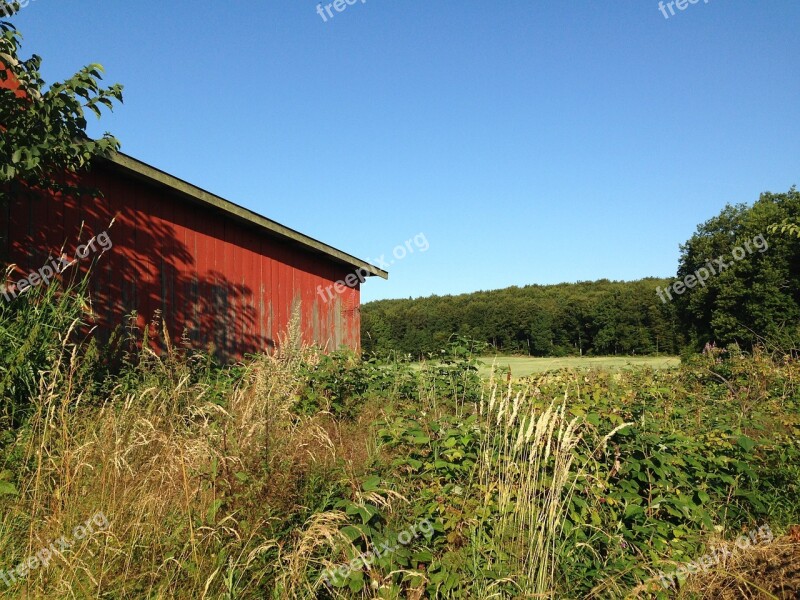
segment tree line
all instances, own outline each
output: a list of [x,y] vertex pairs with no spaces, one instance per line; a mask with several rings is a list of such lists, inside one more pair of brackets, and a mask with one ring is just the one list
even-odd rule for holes
[[[605,280],[549,285],[531,285],[465,294],[376,301],[362,306],[362,347],[365,352],[409,354],[417,358],[441,349],[454,335],[488,344],[495,352],[536,356],[676,354],[686,349],[699,351],[706,343],[752,345],[756,343],[778,344],[784,349],[798,347],[800,338],[800,213],[800,194],[794,187],[785,194],[764,193],[751,207],[743,204],[726,206],[719,215],[702,224],[682,248],[676,276],[669,278],[647,278],[629,282]],[[713,268],[722,258],[726,268]],[[669,301],[663,292],[670,288]],[[705,279],[698,283],[697,273]]]
[[440,349],[455,335],[487,343],[497,352],[544,356],[599,354],[648,354],[677,352],[682,342],[678,329],[675,305],[662,303],[655,294],[656,286],[667,286],[668,280],[651,278],[630,282],[605,280],[551,285],[532,285],[458,295],[399,300],[385,300],[368,303],[362,309],[362,346],[364,350],[382,353],[394,351],[417,356]]

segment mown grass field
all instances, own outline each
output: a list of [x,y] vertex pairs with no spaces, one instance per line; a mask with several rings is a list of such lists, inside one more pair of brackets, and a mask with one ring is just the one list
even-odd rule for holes
[[480,373],[488,376],[494,364],[497,371],[507,372],[509,368],[513,377],[524,377],[534,374],[561,369],[600,369],[612,371],[644,366],[656,369],[669,369],[678,367],[680,363],[680,358],[672,356],[621,356],[544,358],[511,356],[501,356],[491,357],[485,356],[480,358]]

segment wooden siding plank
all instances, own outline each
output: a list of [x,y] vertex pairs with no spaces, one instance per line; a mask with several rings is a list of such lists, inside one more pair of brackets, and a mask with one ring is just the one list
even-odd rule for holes
[[[135,308],[139,314],[139,327],[148,326],[156,309],[161,309],[174,344],[188,328],[193,346],[205,349],[213,341],[221,358],[226,360],[270,347],[287,330],[295,302],[300,302],[303,341],[335,350],[342,342],[358,349],[360,318],[357,310],[361,290],[350,287],[327,302],[318,295],[318,288],[326,290],[352,272],[350,268],[307,250],[256,232],[251,225],[225,218],[211,208],[192,206],[174,193],[114,171],[97,170],[81,177],[83,185],[95,185],[104,191],[105,198],[65,199],[59,206],[54,198],[43,201],[45,210],[35,211],[31,199],[20,199],[11,205],[7,216],[11,257],[26,268],[32,261],[25,251],[25,243],[34,241],[37,251],[60,247],[66,238],[68,257],[74,258],[81,220],[87,220],[82,242],[106,229],[112,216],[119,213],[114,227],[109,231],[113,247],[93,275],[94,305],[104,326],[110,327],[122,324],[124,315]],[[34,238],[32,233],[38,226],[41,237]]]

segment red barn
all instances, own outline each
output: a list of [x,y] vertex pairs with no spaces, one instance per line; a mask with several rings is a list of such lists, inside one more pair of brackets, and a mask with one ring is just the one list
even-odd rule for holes
[[91,278],[94,317],[102,333],[122,324],[125,316],[136,310],[139,327],[144,328],[159,311],[173,339],[185,334],[195,347],[212,347],[220,359],[227,360],[274,347],[280,333],[285,332],[293,311],[299,310],[304,341],[332,350],[344,345],[360,349],[360,284],[369,276],[389,277],[387,272],[123,154],[108,159],[96,160],[91,171],[75,175],[69,183],[76,188],[45,195],[18,186],[0,217],[0,232],[5,234],[0,247],[6,261],[19,266],[0,295],[0,301],[12,301],[28,287],[45,284],[50,272],[72,260],[84,267],[96,259]]

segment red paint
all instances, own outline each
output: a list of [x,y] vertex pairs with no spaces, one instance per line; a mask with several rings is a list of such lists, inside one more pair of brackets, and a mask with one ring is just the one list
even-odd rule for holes
[[25,98],[27,95],[13,71],[4,63],[0,60],[0,73],[4,74],[0,76],[0,89],[7,89],[13,91],[17,98]]
[[[218,210],[193,204],[166,188],[153,186],[108,166],[96,166],[92,172],[80,175],[80,185],[101,191],[104,197],[68,195],[39,196],[15,193],[1,223],[8,226],[8,260],[17,263],[25,274],[44,265],[48,254],[59,255],[62,247],[71,259],[80,243],[107,229],[114,246],[100,258],[91,279],[95,320],[103,332],[122,324],[125,315],[136,309],[140,329],[151,322],[156,310],[161,310],[174,343],[185,332],[195,347],[206,348],[212,343],[222,359],[240,358],[245,352],[257,352],[273,348],[288,325],[294,303],[300,305],[303,338],[306,343],[316,343],[330,351],[344,345],[360,349],[360,290],[349,288],[326,303],[317,292],[317,287],[327,288],[356,269],[235,220]],[[78,238],[83,221],[83,234]]]

